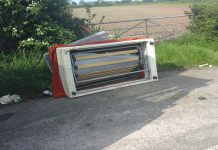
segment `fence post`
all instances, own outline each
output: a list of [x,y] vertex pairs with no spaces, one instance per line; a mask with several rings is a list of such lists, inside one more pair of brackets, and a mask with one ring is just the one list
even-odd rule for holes
[[149,36],[148,27],[148,19],[146,19],[146,36],[148,37]]

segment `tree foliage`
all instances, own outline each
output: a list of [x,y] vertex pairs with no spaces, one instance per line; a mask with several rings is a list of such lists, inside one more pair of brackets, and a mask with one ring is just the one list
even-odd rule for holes
[[79,5],[85,5],[86,3],[84,0],[80,0]]
[[121,3],[127,3],[132,2],[132,0],[121,0]]
[[192,32],[201,35],[207,40],[218,40],[218,5],[218,1],[215,2],[211,4],[195,4],[191,6],[191,13],[187,13],[190,14],[191,23],[190,24],[190,28]]
[[68,8],[69,5],[68,0],[1,0],[0,3],[0,51],[10,50],[14,50],[20,48],[37,49],[41,50],[46,47],[52,44],[57,43],[68,43],[73,41],[78,38],[82,38],[85,34],[80,26],[82,24],[84,24],[84,20],[78,19],[73,17]]
[[76,6],[77,4],[74,0],[73,2],[72,0],[71,5]]

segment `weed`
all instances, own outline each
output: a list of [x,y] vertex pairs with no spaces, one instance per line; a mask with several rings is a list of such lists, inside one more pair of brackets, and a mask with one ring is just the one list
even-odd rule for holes
[[0,86],[1,84],[0,91],[0,96],[8,94],[19,94],[22,96],[31,96],[35,94],[37,94],[50,87],[50,84],[51,76],[43,59],[42,55],[39,51],[37,52],[32,52],[20,51],[15,54],[7,55],[1,54],[0,57]]
[[218,65],[218,51],[217,46],[218,48],[218,42],[214,41],[215,42],[206,42],[200,37],[192,34],[188,34],[173,40],[164,42],[161,43],[156,46],[156,50],[158,69],[159,71],[180,68],[184,68],[193,67],[201,64],[208,63],[214,65]]
[[[51,84],[51,76],[49,71],[43,59],[41,51],[33,51],[29,52],[25,51],[18,51],[15,55],[15,53],[8,55],[1,54],[0,57],[0,96],[8,94],[19,94],[22,96],[30,96],[41,92],[46,89],[50,88]],[[185,68],[192,67],[206,63],[214,65],[218,65],[218,42],[205,42],[204,39],[195,35],[189,34],[170,41],[166,41],[156,45],[156,50],[158,69],[160,71],[181,68]]]

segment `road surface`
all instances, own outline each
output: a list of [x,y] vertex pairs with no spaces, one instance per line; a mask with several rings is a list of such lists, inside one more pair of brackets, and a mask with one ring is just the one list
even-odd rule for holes
[[76,149],[89,149],[98,150],[103,149],[107,150],[128,149],[155,149],[170,149],[185,149],[189,150],[210,149],[218,149],[218,68],[214,67],[212,68],[194,69],[188,70],[164,72],[159,73],[160,81],[104,92],[74,99],[62,98],[57,99],[49,98],[28,101],[23,103],[0,107],[0,149],[6,150],[35,149],[44,149],[48,150],[53,149],[61,150]]

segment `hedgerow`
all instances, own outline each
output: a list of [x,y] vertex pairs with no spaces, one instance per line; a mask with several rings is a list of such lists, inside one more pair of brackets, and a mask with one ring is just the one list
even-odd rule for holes
[[80,26],[85,23],[85,20],[76,18],[73,17],[68,8],[69,5],[68,0],[1,0],[0,3],[0,51],[4,51],[4,54],[15,50],[19,50],[20,48],[28,50],[34,50],[36,49],[45,50],[47,46],[51,45],[55,43],[67,43],[75,41],[76,39],[84,37],[85,33]]
[[218,1],[214,1],[213,3],[196,3],[191,6],[190,19],[191,20],[189,28],[190,28],[191,32],[197,34],[206,40],[214,41],[218,40]]

